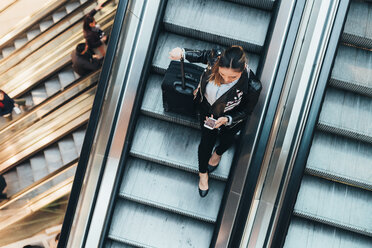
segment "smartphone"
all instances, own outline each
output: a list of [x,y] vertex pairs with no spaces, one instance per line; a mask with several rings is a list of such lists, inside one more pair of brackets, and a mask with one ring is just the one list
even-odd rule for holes
[[216,119],[209,117],[208,117],[206,121],[204,123],[204,127],[208,128],[209,129],[213,130],[215,126]]

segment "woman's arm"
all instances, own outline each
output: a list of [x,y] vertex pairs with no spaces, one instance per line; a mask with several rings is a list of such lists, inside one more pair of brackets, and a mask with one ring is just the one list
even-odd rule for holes
[[172,60],[180,60],[182,56],[183,57],[190,62],[195,63],[202,63],[207,64],[208,62],[208,58],[213,57],[215,54],[214,50],[199,50],[191,49],[176,47],[169,52],[169,58]]

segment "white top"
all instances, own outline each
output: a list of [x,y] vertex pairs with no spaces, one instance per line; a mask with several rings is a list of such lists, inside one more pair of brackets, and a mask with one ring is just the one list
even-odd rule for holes
[[214,83],[214,81],[212,81],[208,82],[206,86],[206,90],[204,95],[211,106],[219,97],[220,97],[225,93],[237,83],[239,79],[236,79],[236,80],[230,83],[226,84],[222,84],[219,86]]

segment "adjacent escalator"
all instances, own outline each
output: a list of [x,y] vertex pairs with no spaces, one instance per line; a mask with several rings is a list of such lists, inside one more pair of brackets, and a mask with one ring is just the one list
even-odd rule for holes
[[250,69],[256,71],[265,48],[264,44],[273,10],[273,1],[239,1],[167,0],[164,16],[152,61],[152,68],[146,84],[140,112],[136,123],[133,139],[125,169],[115,204],[105,245],[107,247],[209,247],[215,226],[234,154],[234,148],[228,150],[223,156],[218,169],[210,175],[209,185],[210,189],[207,198],[200,198],[198,191],[198,171],[197,148],[200,136],[196,120],[182,115],[166,112],[162,109],[161,82],[165,71],[169,63],[168,52],[175,47],[183,47],[199,49],[223,48],[234,44],[241,45],[247,52]]
[[371,215],[372,191],[372,130],[370,124],[372,120],[372,39],[372,26],[371,22],[372,4],[366,1],[352,1],[349,10],[327,89],[312,143],[304,174],[298,194],[284,247],[372,247],[372,219]]

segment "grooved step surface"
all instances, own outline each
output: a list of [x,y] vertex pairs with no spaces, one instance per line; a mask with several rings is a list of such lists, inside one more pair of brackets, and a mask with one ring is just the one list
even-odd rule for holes
[[35,181],[36,181],[48,175],[49,173],[46,162],[45,158],[43,155],[43,153],[40,153],[30,158],[30,163]]
[[56,12],[52,14],[52,18],[54,22],[55,23],[62,19],[67,14],[65,10],[61,10],[63,11]]
[[372,190],[372,145],[330,134],[316,132],[314,137],[307,164],[307,169],[312,171],[312,173],[316,173],[320,176],[328,178],[346,183],[347,184],[351,183],[360,187],[368,187]]
[[372,4],[367,2],[351,1],[350,7],[347,18],[345,23],[344,32],[342,36],[343,41],[347,43],[353,44],[361,47],[368,48],[372,48]]
[[9,46],[11,47],[6,47],[2,49],[2,54],[4,58],[10,55],[15,49],[15,47],[13,46]]
[[343,46],[339,46],[339,47],[332,72],[330,81],[331,85],[352,91],[358,93],[367,95],[372,97],[372,52],[352,47]]
[[319,119],[319,123],[323,124],[350,132],[356,133],[354,138],[358,138],[358,134],[370,137],[372,136],[372,99],[364,96],[357,95],[357,94],[331,88],[328,88],[326,94]]
[[171,112],[165,112],[163,108],[162,94],[161,85],[163,78],[163,76],[156,74],[150,74],[146,86],[145,92],[142,103],[141,109],[144,114],[169,121],[181,124],[195,128],[200,128],[196,117],[194,118],[175,113]]
[[234,2],[240,4],[246,5],[254,7],[256,7],[268,10],[272,9],[273,6],[275,2],[274,0],[229,0],[227,1]]
[[20,184],[17,172],[15,168],[9,171],[8,171],[4,174],[3,175],[7,184],[7,195],[9,196],[13,195],[19,191],[20,189]]
[[67,69],[63,71],[58,73],[58,77],[60,82],[60,86],[61,84],[62,88],[64,88],[68,86],[70,84],[75,80],[75,76],[72,70],[73,69]]
[[133,246],[125,244],[112,240],[108,240],[107,243],[106,241],[104,247],[107,248],[135,248],[135,246]]
[[48,167],[49,173],[54,171],[61,167],[63,164],[60,151],[57,145],[55,144],[51,146],[50,146],[43,151],[46,161]]
[[[200,131],[187,127],[143,116],[141,116],[137,123],[132,145],[131,149],[131,153],[137,156],[163,164],[167,164],[171,166],[178,167],[188,171],[197,172],[198,170],[198,165],[197,152],[200,139]],[[234,152],[231,148],[224,153],[219,166],[212,174],[217,177],[226,180],[228,176],[230,169]]]
[[60,90],[61,89],[61,85],[60,84],[59,79],[54,77],[48,80],[44,83],[45,87],[48,97],[54,94]]
[[198,191],[198,185],[199,179],[198,175],[193,174],[169,167],[138,159],[132,158],[128,161],[119,194],[123,197],[151,205],[177,213],[210,222],[215,222],[222,199],[224,187],[224,183],[213,179],[209,179],[209,192],[206,198],[200,198]]
[[72,138],[68,136],[62,140],[58,142],[58,146],[60,151],[63,164],[66,164],[77,158],[78,156],[75,146],[75,144]]
[[31,166],[29,162],[24,162],[17,166],[16,168],[18,176],[19,184],[21,189],[25,188],[30,185],[34,182],[33,173]]
[[228,46],[233,45],[240,45],[249,51],[258,53],[262,50],[270,20],[271,14],[269,12],[248,7],[221,0],[209,1],[191,0],[187,1],[177,0],[169,0],[167,6],[164,18],[164,25],[167,30],[195,38],[204,40]]
[[372,217],[371,212],[372,192],[325,180],[310,176],[304,176],[302,181],[300,190],[298,194],[295,206],[294,211],[302,215],[316,216],[319,222],[320,221],[357,232],[364,233],[372,236]]
[[[161,33],[158,40],[156,50],[153,58],[152,65],[155,71],[159,73],[164,74],[170,62],[169,53],[173,48],[178,47],[183,47],[191,49],[197,49],[201,50],[208,49],[216,49],[214,48],[223,49],[225,48],[221,46],[211,43],[206,42],[177,35],[170,33]],[[247,53],[249,67],[255,72],[258,66],[259,60],[259,56],[251,53]],[[198,63],[199,66],[206,67],[206,65]]]
[[29,31],[26,33],[28,40],[30,40],[37,36],[37,35],[41,33],[41,31],[38,27],[37,29],[33,29]]
[[72,134],[76,149],[77,153],[80,154],[84,140],[85,135],[86,131],[85,129],[80,129],[76,131]]
[[33,101],[34,104],[37,105],[44,101],[48,96],[45,87],[43,85],[39,85],[39,86],[31,91],[31,93]]
[[14,42],[14,45],[16,49],[20,48],[22,46],[26,43],[27,43],[28,40],[27,37],[23,37],[23,38],[16,39]]
[[[29,159],[33,174],[34,180],[35,182],[47,176],[49,173],[48,169],[44,155],[44,153],[38,153]],[[47,183],[43,185],[38,187],[36,190],[37,194],[40,194],[44,192],[53,186],[52,182],[47,182]]]
[[184,247],[189,247],[202,248],[209,247],[213,232],[213,225],[195,220],[158,209],[145,207],[139,204],[119,199],[116,204],[109,233],[109,237],[119,239],[127,244],[137,245],[141,247],[160,247],[165,248]]
[[39,24],[40,28],[41,32],[42,32],[49,28],[50,26],[54,24],[53,20],[49,19],[50,20],[45,20],[39,23],[41,24]]
[[74,2],[69,3],[65,6],[67,13],[70,13],[74,10],[80,6],[80,3],[76,1]]
[[372,239],[359,234],[354,233],[322,224],[310,221],[302,218],[294,217],[291,222],[289,229],[287,238],[283,248],[299,248],[297,247],[305,248],[326,247],[349,248],[368,248],[372,246]]

